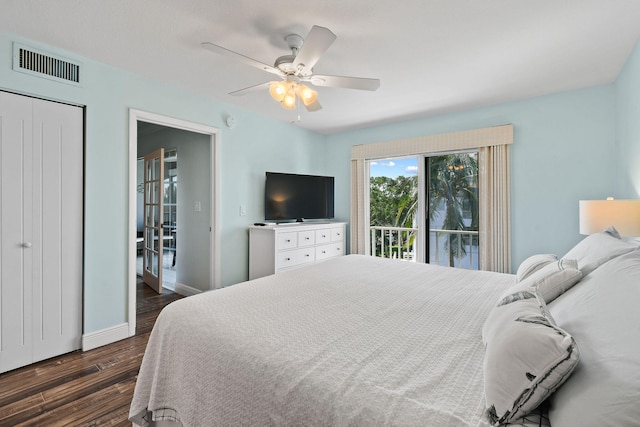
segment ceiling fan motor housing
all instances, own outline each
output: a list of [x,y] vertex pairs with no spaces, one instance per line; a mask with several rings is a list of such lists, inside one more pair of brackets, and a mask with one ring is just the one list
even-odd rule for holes
[[286,74],[298,74],[301,70],[296,69],[293,64],[298,53],[304,42],[304,38],[297,34],[290,34],[286,36],[285,35],[284,39],[292,53],[289,55],[285,55],[280,57],[275,60],[274,67],[279,69]]
[[285,55],[280,57],[275,60],[274,67],[279,69],[286,74],[292,74],[296,71],[293,66],[293,63],[295,59],[295,55]]

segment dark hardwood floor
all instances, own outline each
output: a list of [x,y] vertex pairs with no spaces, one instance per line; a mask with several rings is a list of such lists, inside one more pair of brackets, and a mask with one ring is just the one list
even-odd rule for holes
[[161,295],[156,294],[139,280],[137,296],[137,329],[136,336],[86,352],[77,351],[5,373],[0,375],[0,426],[131,426],[127,419],[137,375],[150,332],[161,309],[182,296],[165,290]]

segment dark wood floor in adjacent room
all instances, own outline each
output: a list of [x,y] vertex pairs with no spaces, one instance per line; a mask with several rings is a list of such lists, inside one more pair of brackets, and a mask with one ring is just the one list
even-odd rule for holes
[[86,352],[78,351],[44,361],[0,375],[0,426],[131,426],[127,418],[136,378],[151,330],[161,309],[182,296],[166,291],[159,296],[139,281],[137,297],[137,329],[136,336]]

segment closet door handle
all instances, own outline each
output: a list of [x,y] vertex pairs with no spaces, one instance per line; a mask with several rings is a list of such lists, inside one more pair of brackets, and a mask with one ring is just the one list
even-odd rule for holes
[[24,248],[30,248],[32,247],[32,243],[30,242],[24,242],[21,246]]

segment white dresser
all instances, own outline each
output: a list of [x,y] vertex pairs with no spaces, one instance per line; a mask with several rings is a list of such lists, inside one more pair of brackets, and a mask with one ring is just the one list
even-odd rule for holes
[[249,278],[254,279],[286,270],[300,267],[345,254],[345,240],[346,222],[332,222],[330,223],[309,223],[266,226],[252,226],[249,230],[250,237],[249,246]]

